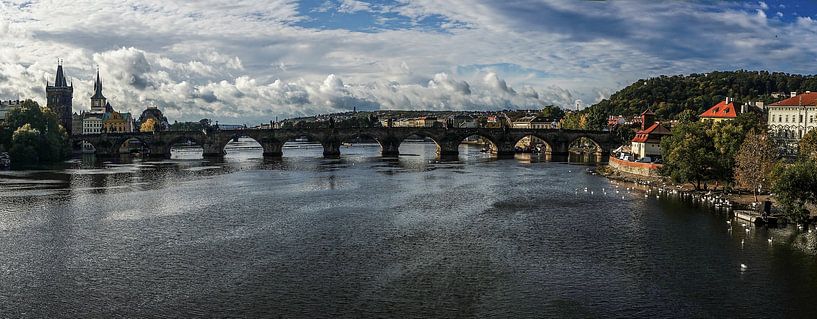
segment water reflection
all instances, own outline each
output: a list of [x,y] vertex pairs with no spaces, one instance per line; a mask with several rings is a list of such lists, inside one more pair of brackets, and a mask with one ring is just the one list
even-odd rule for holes
[[461,147],[457,161],[437,161],[435,144],[418,142],[401,145],[401,157],[381,158],[378,144],[357,144],[341,149],[341,159],[323,159],[321,145],[289,142],[281,159],[266,159],[252,143],[229,147],[223,159],[197,158],[194,151],[171,160],[125,159],[70,162],[67,169],[0,172],[0,308],[7,317],[326,317],[406,317],[537,317],[722,317],[726,308],[733,317],[807,317],[817,311],[817,262],[796,245],[815,245],[815,234],[787,229],[752,228],[748,233],[722,213],[664,196],[655,196],[584,173],[584,167],[555,162],[528,153],[500,161],[474,147]]

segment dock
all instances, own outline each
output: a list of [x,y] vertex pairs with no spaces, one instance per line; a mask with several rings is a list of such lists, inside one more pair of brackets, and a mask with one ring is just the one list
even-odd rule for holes
[[749,210],[735,210],[734,213],[736,218],[753,223],[755,226],[768,225],[772,226],[777,225],[778,220],[779,219],[775,216],[768,215],[764,217],[760,212]]

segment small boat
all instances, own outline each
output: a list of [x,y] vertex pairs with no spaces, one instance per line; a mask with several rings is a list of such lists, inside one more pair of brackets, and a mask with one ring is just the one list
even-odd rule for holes
[[342,146],[349,147],[353,146],[351,145],[353,144],[348,142],[344,142],[343,141]]
[[7,152],[4,152],[0,153],[0,168],[9,168],[11,164],[11,159],[8,153]]

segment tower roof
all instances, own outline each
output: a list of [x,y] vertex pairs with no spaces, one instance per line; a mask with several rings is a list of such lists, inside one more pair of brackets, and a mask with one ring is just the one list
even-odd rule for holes
[[63,69],[61,64],[58,64],[57,70],[56,73],[56,77],[54,85],[56,87],[68,87],[67,82],[64,75]]
[[97,74],[96,81],[94,85],[94,90],[95,92],[91,99],[105,99],[104,95],[102,93],[102,82],[99,74],[99,70],[97,70]]

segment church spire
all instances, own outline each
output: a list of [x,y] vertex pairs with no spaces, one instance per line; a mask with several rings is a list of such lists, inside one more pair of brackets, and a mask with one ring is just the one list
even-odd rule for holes
[[65,78],[61,62],[62,61],[58,61],[58,64],[54,86],[57,87],[66,87],[68,86]]
[[102,93],[102,83],[99,72],[99,69],[97,69],[97,74],[96,81],[94,85],[94,90],[95,92],[92,98],[93,99],[105,99],[105,98]]

